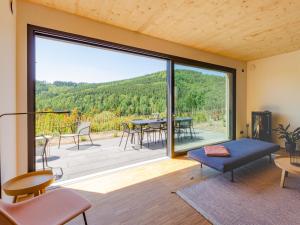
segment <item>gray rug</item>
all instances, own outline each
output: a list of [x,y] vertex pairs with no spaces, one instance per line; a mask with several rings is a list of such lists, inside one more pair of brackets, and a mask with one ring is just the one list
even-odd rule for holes
[[286,188],[282,189],[279,185],[281,172],[274,164],[269,164],[265,158],[257,161],[239,169],[235,173],[235,183],[230,182],[229,177],[222,174],[177,191],[178,195],[205,217],[212,223],[218,225],[293,225],[300,224],[300,176],[289,175],[286,181]]

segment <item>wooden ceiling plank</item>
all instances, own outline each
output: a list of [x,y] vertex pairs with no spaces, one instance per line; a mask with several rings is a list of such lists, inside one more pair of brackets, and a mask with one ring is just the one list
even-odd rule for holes
[[255,59],[300,49],[300,39],[299,35],[300,25],[300,0],[254,0],[176,0],[172,1],[166,0],[63,0],[26,0],[34,3],[39,4],[91,19],[148,35],[214,53],[242,60]]

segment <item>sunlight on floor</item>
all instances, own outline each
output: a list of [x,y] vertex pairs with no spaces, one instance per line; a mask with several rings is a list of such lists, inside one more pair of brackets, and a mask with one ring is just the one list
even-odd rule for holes
[[63,186],[70,188],[85,191],[100,193],[104,194],[146,181],[155,178],[166,175],[173,172],[191,167],[199,164],[194,161],[188,159],[184,157],[173,159],[168,159],[157,162],[155,162],[132,168],[121,171],[115,173],[97,177],[85,181]]

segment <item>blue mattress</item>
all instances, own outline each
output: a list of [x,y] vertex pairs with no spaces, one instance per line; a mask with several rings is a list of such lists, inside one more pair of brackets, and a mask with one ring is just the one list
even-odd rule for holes
[[281,148],[279,145],[263,141],[252,139],[243,138],[243,139],[231,141],[221,144],[228,149],[230,153],[230,157],[210,157],[206,156],[203,148],[198,149],[194,150],[188,152],[188,157],[217,170],[223,172],[231,171],[232,170],[250,162],[268,155],[277,151]]

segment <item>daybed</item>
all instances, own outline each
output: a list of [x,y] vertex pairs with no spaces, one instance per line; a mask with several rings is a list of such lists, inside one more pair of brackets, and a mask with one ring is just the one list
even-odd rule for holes
[[221,144],[227,148],[230,153],[230,157],[216,157],[206,156],[203,148],[198,149],[194,150],[188,152],[188,157],[197,161],[200,162],[202,168],[202,164],[215,169],[219,171],[224,173],[230,171],[231,173],[231,181],[234,181],[234,175],[233,171],[235,169],[255,160],[256,160],[265,156],[269,156],[271,162],[271,154],[279,150],[280,146],[276,144],[258,140],[252,139],[243,138],[243,139],[226,142]]

